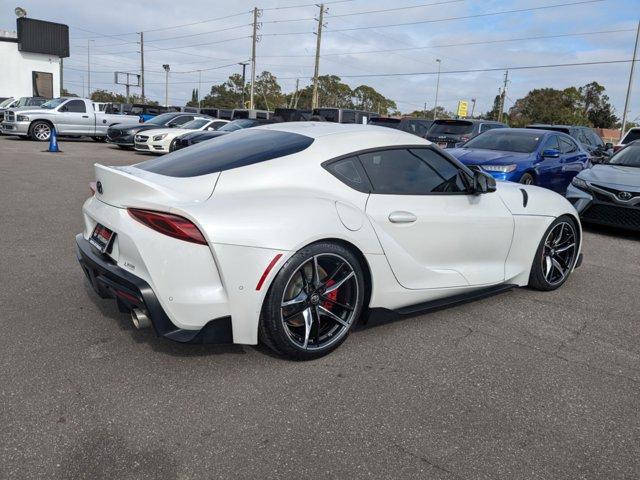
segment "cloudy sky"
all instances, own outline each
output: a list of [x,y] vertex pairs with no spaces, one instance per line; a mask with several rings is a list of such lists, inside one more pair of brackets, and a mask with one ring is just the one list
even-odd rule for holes
[[[441,58],[440,104],[453,111],[459,99],[477,98],[476,112],[488,111],[504,77],[504,67],[630,60],[640,9],[640,0],[482,0],[328,0],[322,44],[321,74],[336,74],[353,87],[367,83],[395,101],[403,112],[434,106],[437,60]],[[309,0],[210,1],[141,0],[131,1],[13,0],[28,11],[29,17],[69,24],[72,56],[65,60],[65,87],[80,94],[87,76],[87,41],[91,51],[91,87],[123,92],[125,87],[113,85],[113,71],[139,71],[138,32],[145,31],[146,95],[163,103],[164,97],[164,75],[161,64],[171,64],[169,103],[183,105],[202,78],[202,91],[242,69],[237,63],[250,59],[252,10],[254,6],[262,9],[256,71],[268,70],[277,76],[285,91],[292,90],[298,77],[302,86],[309,84],[313,72],[318,8]],[[595,80],[605,86],[619,117],[622,113],[630,66],[629,62],[583,66],[510,70],[506,107],[533,88],[579,86]],[[0,28],[15,29],[14,3],[1,1]],[[630,121],[640,115],[640,72],[637,72],[631,104]],[[457,73],[448,72],[496,68],[496,71]],[[382,74],[413,74],[400,76]]]

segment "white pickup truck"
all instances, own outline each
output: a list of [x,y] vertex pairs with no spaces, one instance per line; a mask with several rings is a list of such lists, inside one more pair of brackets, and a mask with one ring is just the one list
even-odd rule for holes
[[2,123],[2,133],[8,135],[25,136],[37,141],[48,141],[54,128],[58,136],[88,136],[97,141],[106,140],[107,130],[112,125],[125,123],[130,124],[138,124],[138,116],[107,114],[95,110],[92,100],[72,97],[61,97],[49,101],[36,108],[13,111],[8,110]]

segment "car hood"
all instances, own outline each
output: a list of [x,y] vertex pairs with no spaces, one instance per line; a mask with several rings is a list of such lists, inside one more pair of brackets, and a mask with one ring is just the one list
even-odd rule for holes
[[176,128],[170,128],[169,127],[165,128],[145,129],[145,135],[152,136],[164,134],[171,134],[172,136],[179,135],[183,133],[191,132],[193,130]]
[[616,165],[599,164],[581,172],[578,177],[586,181],[605,186],[622,187],[626,188],[631,187],[640,190],[640,168]]
[[465,164],[476,165],[490,164],[493,165],[506,165],[529,160],[533,154],[503,151],[463,148],[456,148],[452,149],[447,149],[446,151]]
[[15,112],[19,112],[19,113],[24,115],[35,114],[39,114],[53,112],[53,110],[45,109],[38,107],[31,106],[27,106],[25,107],[16,107],[6,110],[8,111]]

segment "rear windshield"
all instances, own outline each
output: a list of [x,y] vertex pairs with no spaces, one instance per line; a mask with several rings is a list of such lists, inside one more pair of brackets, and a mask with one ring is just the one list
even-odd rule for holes
[[540,141],[544,134],[531,131],[505,131],[501,129],[490,130],[470,140],[464,144],[462,148],[479,149],[525,153],[530,153],[535,151]]
[[624,138],[624,140],[620,143],[626,144],[636,140],[640,139],[640,129],[631,129],[627,134]]
[[386,126],[386,127],[395,128],[399,128],[400,126],[401,121],[400,119],[390,118],[377,118],[369,120],[369,125]]
[[194,177],[251,165],[280,157],[297,153],[309,147],[313,142],[313,138],[293,133],[258,129],[246,129],[222,136],[214,140],[201,143],[186,149],[176,151],[162,157],[137,164],[136,168],[163,175],[174,177]]
[[443,134],[460,135],[469,134],[473,132],[473,128],[474,124],[472,122],[451,120],[436,120],[433,124],[429,130],[429,134]]
[[530,125],[525,128],[534,129],[545,130],[561,132],[566,134],[570,134],[569,128],[550,126],[543,126],[545,125],[538,126],[534,125]]
[[636,144],[625,147],[613,156],[609,162],[610,164],[626,166],[635,167],[640,168],[640,145],[634,145]]

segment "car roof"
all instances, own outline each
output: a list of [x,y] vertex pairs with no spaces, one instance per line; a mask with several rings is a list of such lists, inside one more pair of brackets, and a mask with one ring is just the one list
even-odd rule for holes
[[439,119],[433,120],[433,122],[453,122],[457,121],[473,123],[485,123],[504,124],[503,122],[499,122],[494,120],[480,119],[475,118],[473,119],[469,119],[465,118],[453,119],[441,118]]
[[545,124],[535,123],[527,126],[527,128],[531,127],[532,128],[538,127],[543,128],[576,128],[587,129],[591,130],[591,128],[586,126],[571,125],[553,124]]
[[[255,127],[257,129],[266,129],[301,134],[313,138],[319,138],[331,135],[347,135],[356,133],[372,133],[395,136],[402,135],[406,135],[408,140],[420,139],[415,135],[386,127],[380,126],[360,124],[344,124],[332,122],[316,122],[308,121],[306,122],[293,122],[277,123]],[[416,143],[412,141],[410,143]]]

